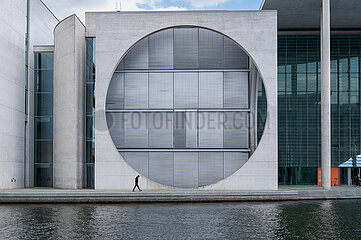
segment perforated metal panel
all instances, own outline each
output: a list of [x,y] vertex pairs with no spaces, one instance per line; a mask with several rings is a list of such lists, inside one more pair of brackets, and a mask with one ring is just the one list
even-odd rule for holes
[[199,186],[203,186],[218,182],[219,181],[223,179],[224,175],[224,169],[223,152],[200,152],[199,155]]
[[124,114],[120,113],[109,112],[107,113],[106,113],[108,121],[108,127],[112,134],[111,135],[112,139],[114,143],[117,148],[124,148],[125,146],[124,134],[125,128]]
[[174,148],[186,148],[186,123],[185,112],[174,112],[174,132],[173,130],[174,136]]
[[224,75],[224,107],[227,108],[245,108],[245,109],[249,108],[249,99],[248,94],[249,90],[248,85],[249,77],[249,73],[247,72],[225,72]]
[[127,162],[132,168],[137,169],[138,172],[142,175],[146,177],[148,177],[148,152],[121,152],[122,155]]
[[123,113],[124,115],[125,127],[125,135],[124,139],[126,148],[147,148],[148,146],[148,134],[147,117],[147,113],[141,112],[133,112],[131,113]]
[[114,74],[110,83],[109,89],[107,95],[106,107],[109,111],[110,110],[124,109],[124,73],[114,73]]
[[172,69],[173,67],[173,29],[168,29],[161,31],[153,34],[149,36],[149,69]]
[[126,55],[124,59],[124,69],[148,69],[148,38],[146,38],[141,40],[137,43],[134,46]]
[[173,152],[149,152],[149,178],[152,179],[157,182],[168,186],[174,186],[174,157]]
[[199,68],[202,69],[221,69],[223,66],[223,47],[224,45],[223,40],[223,36],[216,32],[201,28],[200,30],[199,28]]
[[171,112],[151,112],[153,113],[148,113],[149,133],[149,147],[152,148],[173,148],[173,113]]
[[200,72],[199,75],[199,107],[202,108],[223,108],[223,73],[221,72]]
[[148,74],[146,73],[125,73],[125,108],[128,109],[144,109],[148,108]]
[[226,37],[224,37],[224,64],[223,68],[226,69],[248,69],[249,67],[249,62],[247,54],[232,40]]
[[149,108],[152,109],[169,109],[173,108],[173,73],[149,73]]
[[174,31],[174,69],[198,69],[198,28],[175,28]]
[[177,108],[198,108],[198,73],[181,73],[177,72],[175,73],[174,74],[174,107]]
[[197,142],[198,136],[198,116],[197,112],[186,112],[185,115],[186,120],[185,124],[186,138],[186,148],[197,148],[198,146]]
[[198,126],[199,132],[199,147],[202,148],[223,148],[223,112],[200,112],[199,115],[199,122]]
[[224,155],[224,173],[225,177],[226,177],[230,176],[244,165],[247,161],[249,157],[249,155],[248,153],[238,152],[225,152]]
[[225,112],[224,115],[224,148],[233,148],[237,149],[248,148],[249,146],[249,113],[247,112]]
[[174,155],[174,185],[175,187],[186,188],[193,188],[198,187],[198,153],[196,152],[175,152]]

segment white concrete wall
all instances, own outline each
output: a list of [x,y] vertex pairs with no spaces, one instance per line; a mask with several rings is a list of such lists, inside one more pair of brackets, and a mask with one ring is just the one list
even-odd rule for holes
[[85,76],[85,27],[74,14],[59,23],[54,30],[55,45],[54,58],[54,156],[54,187],[59,188],[69,188],[74,189],[83,187],[83,168],[85,148]]
[[[137,173],[123,159],[115,147],[106,126],[105,113],[105,103],[108,86],[114,71],[121,58],[136,41],[155,31],[169,27],[183,25],[193,25],[212,29],[223,33],[239,43],[254,61],[262,76],[268,98],[268,115],[264,135],[256,150],[245,165],[231,176],[215,184],[207,186],[200,189],[237,190],[273,190],[278,188],[277,133],[277,16],[275,11],[247,11],[243,12],[231,11],[207,12],[187,12],[121,12],[89,14],[86,16],[90,36],[95,34],[97,39],[96,54],[97,69],[96,76],[96,102],[95,133],[96,154],[95,165],[95,189],[132,189],[134,178]],[[159,184],[145,178],[140,178],[140,186],[146,189],[170,189],[169,187]]]
[[53,37],[53,32],[54,28],[59,21],[47,7],[39,0],[29,0],[29,30],[28,45],[29,43],[28,52],[28,114],[26,132],[26,157],[24,170],[25,172],[25,187],[34,187],[34,56],[33,51],[34,53],[33,45],[53,45],[54,42]]
[[[22,0],[1,0],[0,3],[0,99],[0,189],[19,188],[24,186],[24,140],[25,118],[25,100],[24,96],[25,86],[25,53],[26,1]],[[10,182],[14,178],[17,182]]]

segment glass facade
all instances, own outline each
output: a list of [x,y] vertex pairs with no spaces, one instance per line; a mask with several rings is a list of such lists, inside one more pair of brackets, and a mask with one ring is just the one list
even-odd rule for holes
[[96,38],[86,38],[86,112],[86,147],[85,170],[85,188],[94,188],[94,173],[95,151],[95,137],[94,133],[95,111],[95,53],[95,48]]
[[34,72],[34,128],[34,183],[35,187],[53,187],[53,52],[34,52],[35,59]]
[[[170,186],[188,188],[203,186],[214,183],[234,173],[248,160],[250,149],[249,59],[240,47],[229,38],[213,31],[194,27],[178,27],[159,31],[137,42],[122,59],[114,74],[108,90],[106,106],[107,122],[114,144],[127,163],[143,175],[156,182]],[[264,100],[258,103],[265,107]],[[261,86],[259,93],[265,93]]]
[[[321,123],[320,116],[320,40],[318,35],[278,35],[278,118],[279,168],[279,184],[317,184],[317,167],[321,167],[320,142]],[[336,167],[350,158],[360,153],[360,73],[361,35],[331,35],[331,121],[332,167]],[[340,178],[344,178],[341,172]]]

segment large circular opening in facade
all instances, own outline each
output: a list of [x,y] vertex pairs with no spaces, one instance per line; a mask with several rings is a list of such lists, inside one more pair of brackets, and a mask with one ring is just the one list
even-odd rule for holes
[[262,83],[255,74],[250,73],[250,58],[233,40],[215,31],[198,27],[175,27],[156,32],[140,40],[123,56],[114,73],[108,89],[106,104],[106,114],[109,131],[115,146],[128,164],[142,175],[158,183],[173,187],[186,188],[194,188],[213,184],[233,174],[247,161],[260,136],[259,118],[252,117],[257,108],[256,99],[257,93],[262,93]]

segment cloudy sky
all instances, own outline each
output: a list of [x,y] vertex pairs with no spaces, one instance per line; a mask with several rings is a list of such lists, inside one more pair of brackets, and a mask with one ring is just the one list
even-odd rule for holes
[[228,10],[258,10],[262,0],[42,0],[53,12],[60,20],[74,13],[76,13],[80,19],[84,20],[84,11],[112,11],[116,10],[116,3],[121,2],[121,7],[122,11],[128,11],[157,10],[215,10],[219,9]]

